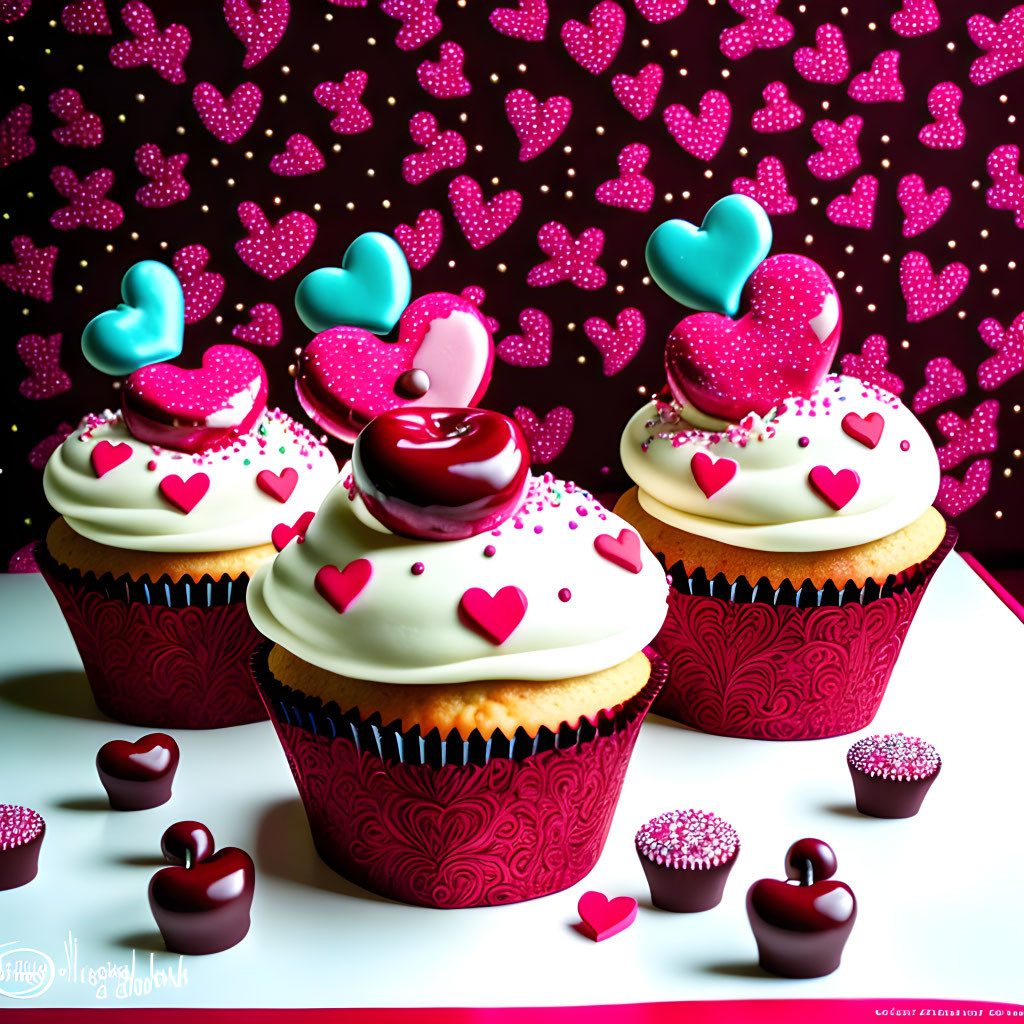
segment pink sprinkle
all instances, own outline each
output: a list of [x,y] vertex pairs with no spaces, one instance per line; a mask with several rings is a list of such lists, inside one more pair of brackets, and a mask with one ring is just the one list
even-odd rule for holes
[[494,545],[488,544],[485,548],[483,553],[485,557],[493,557],[496,553],[496,549]]
[[523,524],[521,520],[516,520],[514,523],[514,527],[517,529],[522,529],[524,524]]
[[798,439],[798,445],[802,448],[809,446],[809,438],[805,436]]
[[412,574],[416,576],[420,575],[424,572],[425,568],[424,563],[420,562],[417,562],[412,565],[411,570]]
[[902,440],[900,444],[901,450],[905,452],[909,450],[910,444],[908,440]]
[[496,530],[492,531],[492,536],[493,536],[497,537],[501,535],[501,531],[499,530]]
[[147,464],[147,469],[151,471],[155,471],[157,467],[157,464],[155,460],[150,460]]
[[541,525],[538,525],[534,526],[534,533],[537,534],[541,534],[543,531],[543,526]]
[[567,588],[563,588],[559,590],[558,595],[559,599],[564,603],[568,602],[571,598],[571,591]]
[[575,521],[570,521],[568,525],[569,525],[569,528],[573,530],[578,528],[578,523]]
[[576,508],[576,513],[582,517],[586,517],[588,514],[588,510],[583,506],[581,505]]

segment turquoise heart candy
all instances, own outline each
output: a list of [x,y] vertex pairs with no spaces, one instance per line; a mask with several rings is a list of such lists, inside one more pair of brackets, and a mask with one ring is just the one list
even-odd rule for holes
[[102,372],[112,376],[127,375],[142,367],[177,357],[182,351],[184,323],[184,298],[181,285],[175,272],[163,263],[149,260],[134,264],[126,273],[121,283],[122,304],[95,317],[86,325],[82,335],[82,350],[89,363]]
[[299,317],[309,329],[317,333],[339,326],[359,327],[379,335],[387,334],[394,326],[411,299],[411,276],[404,252],[394,239],[380,232],[367,232],[354,239],[344,254],[341,267],[320,268],[307,275],[296,289],[295,304]]
[[763,208],[751,198],[736,194],[720,199],[708,211],[699,229],[691,223],[681,220],[669,220],[659,225],[650,236],[646,248],[646,261],[652,277],[667,294],[678,302],[696,310],[723,313],[733,317],[737,313],[742,289],[750,274],[766,257],[772,242],[771,224]]

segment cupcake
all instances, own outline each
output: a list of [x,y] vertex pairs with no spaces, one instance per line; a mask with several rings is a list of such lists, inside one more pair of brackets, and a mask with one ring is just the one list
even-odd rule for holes
[[250,615],[269,642],[254,660],[255,673],[301,794],[317,851],[329,865],[359,885],[390,897],[439,908],[522,901],[569,887],[592,870],[603,846],[640,722],[660,682],[644,649],[665,618],[665,572],[634,531],[574,484],[530,475],[526,443],[514,421],[487,410],[416,408],[382,413],[359,434],[350,464],[307,528],[303,544],[292,543],[257,572],[246,594]]
[[853,744],[847,753],[847,762],[853,781],[857,808],[862,814],[882,818],[907,818],[917,814],[929,789],[937,777],[941,766],[941,759],[933,746],[921,739],[897,733],[865,737]]
[[[837,292],[824,270],[805,257],[781,253],[758,263],[745,287],[750,311],[737,321],[710,311],[686,317],[673,329],[665,351],[669,388],[631,417],[619,448],[623,465],[636,485],[615,507],[662,559],[673,580],[668,619],[653,646],[670,664],[670,676],[654,710],[708,732],[766,739],[805,739],[853,732],[869,724],[878,709],[900,648],[928,582],[954,542],[955,532],[932,506],[941,476],[937,456],[924,428],[894,395],[852,377],[828,373],[839,339],[841,317]],[[653,252],[663,259],[665,240],[655,231]],[[685,259],[672,272],[684,273]]]
[[721,901],[725,885],[739,852],[739,836],[731,825],[716,815],[699,810],[666,812],[647,822],[635,835],[636,850],[649,884],[653,904],[662,909],[675,912],[701,912],[717,906]]
[[[261,362],[248,349],[221,344],[206,351],[201,369],[186,370],[164,363],[136,366],[121,387],[122,410],[87,416],[47,461],[43,490],[58,516],[37,551],[39,565],[71,629],[98,707],[116,720],[144,726],[206,728],[255,721],[266,715],[252,684],[248,663],[259,638],[245,612],[245,588],[257,567],[276,553],[271,536],[280,523],[286,529],[317,506],[337,478],[337,463],[328,449],[281,410],[267,410],[267,378]],[[180,287],[169,268],[152,263],[136,265],[125,279],[125,297],[143,305]],[[82,337],[86,355],[109,372],[137,364],[143,356],[112,362],[96,357],[93,326],[110,315],[126,317],[141,310],[123,307],[95,319]],[[127,339],[141,349],[147,322],[127,320]],[[165,318],[174,322],[173,303]]]

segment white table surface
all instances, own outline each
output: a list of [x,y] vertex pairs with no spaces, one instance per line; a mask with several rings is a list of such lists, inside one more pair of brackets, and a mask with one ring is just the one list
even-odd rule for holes
[[[73,643],[50,594],[39,576],[0,576],[0,803],[26,804],[42,813],[48,826],[36,881],[0,895],[0,974],[16,948],[36,950],[53,960],[53,984],[30,1001],[0,996],[0,1012],[12,1006],[453,1006],[564,1005],[707,999],[910,997],[1024,1002],[1020,723],[1024,717],[1024,627],[956,555],[942,565],[919,611],[876,721],[862,733],[903,730],[929,738],[943,757],[943,770],[918,817],[897,822],[857,815],[844,754],[854,737],[785,744],[714,737],[653,717],[644,722],[604,854],[590,876],[567,892],[511,907],[440,911],[389,903],[346,882],[318,861],[283,753],[269,722],[210,732],[172,730],[182,752],[172,800],[156,810],[111,812],[94,769],[95,751],[110,738],[135,739],[148,730],[109,722],[93,705]],[[825,838],[837,852],[840,877],[856,890],[860,912],[839,971],[823,979],[789,982],[760,972],[744,906],[746,888],[760,876],[780,877],[788,844],[804,835]],[[252,929],[241,945],[215,956],[179,958],[165,952],[147,903],[147,881],[159,865],[159,838],[168,823],[189,817],[209,824],[219,845],[237,845],[252,853],[258,870]],[[721,905],[708,913],[681,916],[653,909],[631,838],[638,825],[666,809],[691,806],[715,811],[737,826],[743,846]],[[597,945],[575,930],[577,899],[587,889],[637,897],[641,910],[630,929]],[[151,976],[179,981],[127,999],[114,980],[100,988],[101,969],[132,970],[139,988]]]

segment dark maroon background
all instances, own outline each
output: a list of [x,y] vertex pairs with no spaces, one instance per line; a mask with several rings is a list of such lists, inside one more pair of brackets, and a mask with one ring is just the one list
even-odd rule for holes
[[[413,276],[414,293],[479,285],[488,292],[482,309],[501,323],[496,339],[518,332],[517,315],[533,305],[554,322],[553,358],[546,368],[517,368],[498,361],[486,404],[505,412],[527,405],[541,417],[557,405],[570,407],[576,420],[568,443],[549,468],[603,492],[627,486],[616,452],[620,429],[642,396],[663,384],[662,340],[683,311],[652,284],[644,285],[643,247],[650,230],[670,216],[699,222],[708,207],[768,154],[781,159],[798,210],[774,217],[775,251],[806,252],[836,277],[846,319],[840,353],[857,352],[868,334],[885,335],[890,369],[904,380],[907,403],[924,384],[924,365],[937,356],[950,358],[966,375],[968,392],[922,414],[937,444],[945,443],[935,419],[951,409],[965,418],[984,400],[999,402],[997,448],[974,451],[948,471],[959,481],[978,459],[992,460],[989,492],[957,518],[963,545],[993,564],[1021,564],[1022,422],[1020,374],[988,392],[978,387],[977,368],[991,353],[976,328],[988,316],[1007,326],[1023,308],[1024,238],[1012,212],[988,208],[986,158],[993,148],[1022,138],[1015,117],[1024,117],[1024,70],[1015,70],[982,87],[970,84],[968,67],[981,53],[967,35],[966,18],[980,12],[997,20],[1012,6],[1006,1],[939,4],[943,24],[924,36],[904,39],[889,26],[900,0],[829,2],[783,0],[778,9],[796,28],[790,43],[734,61],[722,56],[720,32],[742,20],[725,0],[692,0],[681,16],[653,25],[627,0],[625,38],[610,68],[595,77],[570,58],[558,37],[563,21],[588,17],[591,3],[552,0],[544,42],[511,39],[495,31],[487,17],[503,0],[439,0],[443,31],[416,49],[404,52],[393,42],[400,23],[378,8],[295,0],[281,43],[255,67],[243,69],[244,47],[228,28],[219,2],[151,2],[159,27],[178,22],[191,30],[185,84],[171,84],[149,67],[119,70],[107,58],[112,45],[130,37],[115,2],[106,4],[112,35],[75,35],[61,26],[61,2],[1,3],[3,57],[0,118],[21,103],[31,104],[35,152],[0,169],[0,263],[11,263],[10,239],[19,234],[59,248],[51,303],[26,297],[0,285],[7,411],[2,462],[5,556],[42,534],[50,517],[29,452],[59,426],[119,400],[110,380],[86,365],[77,341],[87,319],[118,302],[120,277],[131,264],[201,242],[212,253],[206,269],[225,276],[224,296],[208,317],[186,328],[185,357],[194,366],[207,345],[226,340],[256,302],[273,301],[284,318],[284,340],[275,348],[257,347],[271,374],[271,400],[298,413],[286,367],[310,335],[295,316],[291,297],[303,274],[338,260],[352,237],[371,228],[390,232],[428,207],[442,212],[445,236],[438,254]],[[294,209],[307,212],[319,225],[315,244],[298,266],[271,282],[243,265],[233,247],[246,234],[235,211],[244,200],[256,201],[273,221]],[[587,292],[565,282],[544,289],[527,286],[526,273],[544,259],[535,239],[540,226],[556,219],[575,236],[591,226],[604,230],[605,287]],[[125,221],[114,230],[56,230],[48,220],[64,204],[48,177],[63,163],[83,177],[101,167],[115,172],[109,196],[124,208]],[[471,249],[453,217],[446,188],[457,174],[469,174],[488,198],[511,187],[523,194],[523,210],[509,230],[478,252]],[[912,249],[925,253],[935,270],[959,260],[971,270],[967,289],[950,308],[920,323],[908,323],[898,275],[900,258]],[[542,100],[559,93],[572,99],[573,115],[558,142],[535,159],[520,164],[517,139],[504,113],[504,96],[522,86]],[[722,149],[707,163],[685,152],[667,132],[660,113],[671,102],[694,109],[707,89],[725,91],[733,109]],[[401,158],[417,149],[408,135],[409,118],[418,111],[434,112],[442,129],[457,129],[468,144],[467,162],[413,186],[401,180]],[[241,140],[227,146],[205,129],[192,104],[192,89],[205,80],[227,93],[242,82],[256,82],[264,96],[255,124]],[[809,127],[822,117],[840,121],[853,112],[864,118],[858,169],[835,181],[821,181],[808,172],[805,159],[818,149]],[[616,156],[626,144],[648,144],[656,201],[648,213],[616,208],[595,201],[596,186],[616,175]],[[155,142],[164,154],[187,153],[188,199],[163,209],[146,209],[134,197],[146,180],[133,165],[135,150]],[[619,373],[604,377],[599,353],[581,328],[590,315],[613,319],[630,305],[646,318],[646,344]],[[793,55],[825,21],[840,25],[850,54],[851,76],[836,86],[807,82],[794,70]],[[15,348],[19,337],[62,333],[61,365],[74,383],[58,395],[32,400],[18,390],[28,373]],[[370,75],[363,97],[374,126],[361,134],[337,136],[312,90],[355,69]],[[930,88],[948,80],[961,86],[967,144],[956,150],[931,150],[918,141]],[[913,239],[902,238],[896,183],[912,172],[952,191],[952,203],[938,223]],[[46,109],[51,93],[72,86],[103,122],[104,140],[97,148],[61,146],[50,132],[62,123]],[[449,39],[463,46],[472,93],[462,98],[435,99],[418,84],[415,69]],[[863,104],[846,94],[851,79],[887,49],[898,49],[904,101]],[[609,81],[654,61],[666,72],[654,113],[639,122],[615,100]],[[780,134],[759,134],[749,125],[765,84],[781,79],[807,115],[802,126]],[[825,215],[827,203],[869,172],[881,183],[870,230],[834,226]],[[327,167],[311,176],[287,178],[270,173],[268,163],[295,131],[308,135],[325,155]]]

